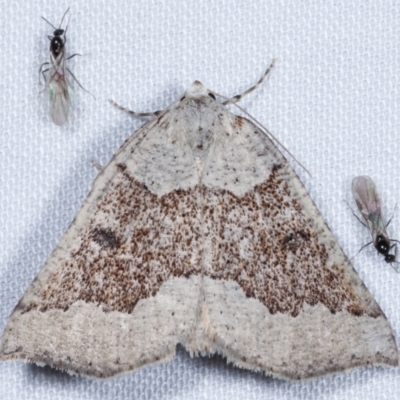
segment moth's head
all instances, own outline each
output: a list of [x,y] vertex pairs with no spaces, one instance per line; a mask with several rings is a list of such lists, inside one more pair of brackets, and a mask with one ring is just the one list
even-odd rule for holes
[[184,97],[189,98],[198,98],[206,96],[208,96],[214,99],[215,101],[215,95],[208,89],[199,81],[194,81],[193,83],[187,90]]

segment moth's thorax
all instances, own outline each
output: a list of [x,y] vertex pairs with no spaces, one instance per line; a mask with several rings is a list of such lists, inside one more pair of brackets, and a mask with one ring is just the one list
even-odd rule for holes
[[212,144],[216,141],[220,141],[223,137],[227,135],[230,130],[227,126],[234,122],[235,116],[213,97],[209,95],[210,91],[203,85],[199,81],[195,81],[189,88],[181,99],[178,107],[179,121],[185,124],[184,130],[186,131],[185,140],[190,147],[195,158],[206,158]]

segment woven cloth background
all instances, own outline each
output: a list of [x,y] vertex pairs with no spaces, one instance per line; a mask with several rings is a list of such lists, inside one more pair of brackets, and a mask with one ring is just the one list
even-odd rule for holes
[[[400,143],[399,139],[400,91],[400,1],[255,1],[225,0],[202,2],[197,0],[75,1],[1,1],[0,26],[1,33],[0,72],[0,332],[4,329],[8,316],[69,225],[89,191],[97,172],[90,163],[90,158],[105,165],[118,147],[143,123],[112,107],[106,100],[110,97],[133,110],[146,111],[163,108],[179,97],[196,78],[216,92],[231,96],[246,89],[256,81],[275,56],[279,60],[268,82],[241,102],[241,106],[271,130],[312,174],[312,179],[291,160],[343,250],[351,258],[369,239],[368,232],[352,215],[342,199],[352,201],[349,184],[356,174],[369,174],[378,186],[388,219],[400,197]],[[395,399],[400,397],[400,369],[364,368],[306,382],[288,383],[227,365],[221,357],[191,359],[184,349],[178,348],[177,357],[169,363],[147,368],[107,381],[90,380],[19,362],[0,363],[0,399],[34,399],[47,400],[82,399],[319,399]],[[61,128],[53,125],[39,93],[38,72],[40,64],[48,59],[49,36],[53,30],[39,16],[44,16],[56,26],[69,5],[71,10],[67,47],[68,54],[80,53],[86,56],[70,59],[69,66],[81,84],[95,96],[95,101],[74,82],[75,96],[69,123]],[[354,259],[354,266],[387,316],[399,342],[400,328],[400,277],[370,246]],[[392,237],[400,239],[400,216],[398,211],[389,228]]]

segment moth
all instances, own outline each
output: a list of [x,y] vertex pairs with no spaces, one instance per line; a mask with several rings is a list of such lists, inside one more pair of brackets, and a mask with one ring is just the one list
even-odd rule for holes
[[257,88],[269,73],[268,69],[258,83],[242,94],[223,101],[217,100],[218,95],[196,80],[178,100],[156,113],[131,113],[135,116],[152,118],[122,144],[107,166],[101,169],[85,202],[60,242],[15,308],[6,326],[0,344],[0,360],[20,359],[86,376],[106,378],[173,358],[179,343],[192,355],[220,354],[236,366],[290,380],[305,379],[363,366],[380,365],[398,366],[398,351],[391,327],[384,314],[344,254],[300,180],[284,156],[264,131],[248,119],[234,114],[226,107]]
[[375,184],[369,176],[356,176],[352,182],[352,192],[357,206],[365,222],[363,222],[353,213],[357,218],[369,231],[371,235],[372,241],[363,246],[360,251],[367,246],[373,244],[379,254],[384,255],[384,260],[392,266],[392,263],[397,263],[396,258],[396,254],[390,254],[391,249],[395,248],[395,253],[397,248],[396,243],[392,244],[390,242],[395,242],[399,243],[398,241],[390,238],[386,229],[392,220],[390,219],[386,224],[382,215],[381,206],[381,202]]

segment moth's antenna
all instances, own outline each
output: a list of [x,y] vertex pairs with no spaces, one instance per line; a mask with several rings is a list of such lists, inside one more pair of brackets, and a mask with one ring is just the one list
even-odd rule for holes
[[261,77],[257,83],[242,93],[234,96],[232,98],[228,98],[215,92],[211,92],[215,95],[227,99],[221,104],[226,105],[232,104],[237,107],[255,123],[256,123],[261,130],[272,140],[288,153],[303,170],[311,177],[312,177],[310,173],[303,164],[299,162],[296,158],[276,137],[263,125],[245,110],[237,104],[243,97],[255,90],[261,85],[270,74],[276,63],[276,59],[273,59],[270,65]]
[[[258,88],[265,80],[269,75],[271,71],[274,67],[276,63],[276,59],[273,59],[270,65],[262,76],[257,83],[248,89],[244,92],[240,94],[236,95],[231,98],[227,99],[226,101],[222,103],[223,105],[234,104],[241,100],[244,97]],[[226,98],[225,96],[222,96],[214,92],[212,92],[216,95]]]

